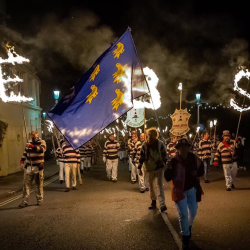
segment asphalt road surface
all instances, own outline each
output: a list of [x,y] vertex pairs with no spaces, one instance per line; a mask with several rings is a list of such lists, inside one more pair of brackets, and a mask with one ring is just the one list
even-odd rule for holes
[[[87,249],[133,249],[137,250],[144,249],[178,249],[168,228],[158,210],[149,212],[148,208],[150,201],[148,192],[141,194],[137,184],[131,184],[127,164],[119,162],[118,183],[109,182],[106,177],[104,164],[100,163],[92,167],[91,171],[83,173],[83,185],[78,185],[78,190],[72,190],[68,193],[64,193],[65,187],[56,180],[46,181],[44,200],[43,206],[37,208],[34,193],[31,194],[30,207],[18,210],[17,206],[21,202],[20,198],[0,207],[0,249]],[[202,184],[205,194],[199,204],[198,214],[193,227],[193,240],[191,244],[192,249],[217,250],[217,249],[250,250],[250,202],[249,198],[250,190],[250,171],[239,172],[235,185],[236,189],[230,192],[226,191],[224,176],[221,168],[212,167],[209,173],[211,183],[205,184],[202,180]],[[178,217],[174,202],[171,201],[169,183],[165,183],[166,202],[168,207],[167,215],[175,230],[179,235]]]
[[172,236],[159,211],[149,211],[148,207],[150,203],[149,193],[140,194],[138,184],[130,184],[130,176],[127,164],[121,163],[119,167],[118,183],[107,181],[104,164],[100,164],[92,167],[91,171],[87,172],[83,174],[83,185],[77,185],[78,190],[71,190],[67,193],[64,192],[65,187],[57,180],[44,187],[44,204],[40,207],[36,207],[35,193],[31,193],[30,206],[23,209],[16,208],[22,199],[19,199],[0,207],[0,250],[11,249],[33,249],[68,249],[82,249],[86,250],[91,249],[136,249],[164,249],[168,250],[177,249],[177,245],[174,241]]

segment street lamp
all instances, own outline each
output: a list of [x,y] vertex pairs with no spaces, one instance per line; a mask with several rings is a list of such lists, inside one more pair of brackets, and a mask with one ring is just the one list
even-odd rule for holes
[[[196,93],[197,108],[197,126],[198,128],[200,123],[199,110],[200,102],[201,94],[200,93]],[[199,136],[199,131],[198,134]]]
[[54,90],[54,95],[55,103],[58,103],[58,100],[60,95],[60,91],[58,90]]

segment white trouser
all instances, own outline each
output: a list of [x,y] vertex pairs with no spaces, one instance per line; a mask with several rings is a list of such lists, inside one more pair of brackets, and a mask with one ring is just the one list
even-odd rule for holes
[[137,169],[136,165],[134,163],[133,165],[132,158],[133,157],[129,157],[129,162],[131,174],[131,181],[136,181]]
[[[145,170],[145,168],[144,163],[141,169],[142,171],[142,176],[141,174],[140,176],[138,172],[139,186],[139,187],[141,191],[145,191],[147,187],[148,188],[149,187],[148,180],[148,174]],[[138,168],[137,171],[139,171]]]
[[[66,187],[69,188],[70,188],[70,180],[72,180],[72,187],[76,187],[77,181],[76,182],[76,177],[77,163],[65,163],[65,179]],[[70,177],[71,175],[71,179]]]
[[62,180],[64,180],[65,164],[66,163],[59,161],[59,162],[59,178],[60,182]]
[[227,188],[231,188],[231,187],[235,180],[237,173],[238,168],[237,167],[237,162],[234,162],[230,164],[223,164],[223,169],[226,182],[226,186]]
[[84,168],[84,157],[81,157],[80,162],[80,169],[83,170]]
[[84,160],[84,167],[86,168],[90,168],[91,166],[91,157],[85,157]]
[[[151,200],[157,200],[157,196],[161,208],[165,206],[165,202],[164,185],[163,181],[164,171],[165,169],[162,168],[157,170],[151,171],[148,172],[149,183],[150,195]],[[156,197],[156,193],[157,191],[157,195]]]
[[118,163],[118,159],[112,159],[114,160],[108,159],[106,161],[106,168],[107,176],[110,180],[112,177],[112,180],[117,180],[117,175]]
[[129,154],[128,156],[129,170],[130,171],[132,170],[132,166],[133,162],[132,164],[132,159]]

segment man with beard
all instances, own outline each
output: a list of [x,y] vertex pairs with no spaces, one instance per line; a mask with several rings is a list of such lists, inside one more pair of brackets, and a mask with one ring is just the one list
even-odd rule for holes
[[46,142],[40,138],[36,130],[31,132],[32,138],[26,145],[25,150],[21,159],[20,163],[21,167],[24,171],[23,199],[22,202],[19,206],[19,208],[23,208],[28,206],[28,200],[30,193],[33,180],[35,180],[35,187],[37,203],[38,207],[42,204],[43,200],[43,191],[44,169],[44,154],[46,150]]
[[[150,197],[152,202],[149,209],[156,209],[156,201],[157,197],[160,204],[160,211],[163,212],[167,210],[165,202],[164,186],[163,181],[163,175],[167,158],[165,145],[162,141],[158,140],[159,135],[156,128],[151,128],[147,130],[147,140],[142,146],[140,153],[139,163],[138,164],[139,174],[142,175],[142,167],[144,163],[145,169],[148,174],[149,182]],[[157,195],[156,193],[157,190]]]
[[237,173],[237,157],[235,153],[235,141],[231,139],[230,131],[226,130],[223,133],[222,138],[223,136],[223,141],[219,144],[215,155],[214,162],[214,166],[218,166],[217,165],[220,158],[222,163],[226,184],[226,191],[231,191],[232,188],[235,188],[234,183]]

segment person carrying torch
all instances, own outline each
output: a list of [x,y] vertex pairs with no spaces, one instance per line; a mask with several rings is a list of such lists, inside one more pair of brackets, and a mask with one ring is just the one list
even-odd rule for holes
[[23,208],[28,206],[28,199],[30,195],[32,182],[35,181],[35,187],[37,203],[38,207],[42,204],[43,200],[43,191],[44,169],[44,154],[46,150],[46,142],[40,138],[37,131],[31,131],[32,138],[26,145],[25,150],[22,157],[20,162],[20,166],[24,171],[24,176],[23,195],[23,199],[21,204],[19,204],[19,208]]

